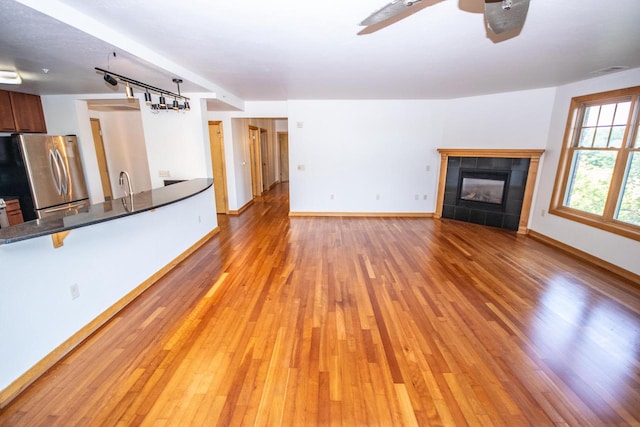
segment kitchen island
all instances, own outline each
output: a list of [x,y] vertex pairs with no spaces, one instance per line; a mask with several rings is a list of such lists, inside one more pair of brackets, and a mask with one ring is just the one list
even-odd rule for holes
[[79,209],[71,209],[50,217],[31,221],[0,229],[0,245],[7,244],[43,236],[67,232],[76,228],[84,227],[111,220],[144,212],[186,199],[206,190],[214,184],[212,179],[199,178],[178,183],[144,192],[138,193]]
[[[0,229],[0,270],[3,275],[0,286],[0,406],[9,401],[32,382],[164,275],[180,265],[180,261],[208,242],[218,231],[212,179],[194,179],[142,193],[127,197],[93,205],[84,212],[70,212],[65,216],[32,221]],[[52,244],[52,236],[69,233],[61,247]]]

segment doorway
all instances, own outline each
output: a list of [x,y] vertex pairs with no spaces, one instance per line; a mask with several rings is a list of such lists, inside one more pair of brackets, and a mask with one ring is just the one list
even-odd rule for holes
[[279,132],[277,135],[279,147],[279,180],[284,183],[289,181],[289,173],[288,150],[288,133],[284,132]]
[[109,173],[101,127],[100,120],[95,118],[90,118],[91,127],[94,144],[94,148],[96,153],[98,164],[100,178],[105,201],[113,200],[113,196],[110,177]]
[[226,167],[224,151],[224,145],[222,127],[222,123],[218,121],[209,121],[208,123],[212,166],[216,207],[216,213],[225,215],[228,211],[228,198],[226,178]]
[[261,168],[262,184],[261,188],[262,192],[267,191],[270,182],[269,177],[269,172],[271,165],[268,147],[268,134],[266,129],[260,129],[260,137],[261,159],[262,159]]
[[254,126],[249,126],[249,145],[250,151],[251,173],[251,178],[252,194],[254,198],[258,198],[262,196],[262,165],[261,152],[260,129]]

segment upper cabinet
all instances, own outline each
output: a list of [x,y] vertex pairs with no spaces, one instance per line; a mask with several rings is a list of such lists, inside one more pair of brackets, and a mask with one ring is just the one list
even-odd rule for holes
[[46,126],[40,96],[23,93],[4,91],[0,90],[0,132],[17,132],[46,133]]
[[12,110],[10,97],[9,92],[0,90],[0,132],[10,132],[15,131],[15,125]]

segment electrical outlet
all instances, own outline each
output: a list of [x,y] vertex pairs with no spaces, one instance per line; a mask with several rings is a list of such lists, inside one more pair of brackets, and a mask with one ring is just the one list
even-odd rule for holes
[[199,214],[198,219],[198,223],[199,223],[203,222],[201,221],[201,217]]
[[427,194],[424,194],[423,196],[423,200],[425,200],[425,202],[428,198]]
[[380,194],[376,194],[376,200],[380,200],[381,196],[380,198]]
[[334,194],[330,194],[329,198],[331,199],[329,200],[334,200]]
[[168,170],[159,170],[159,177],[165,178],[169,178],[170,176],[170,171]]
[[79,289],[78,285],[74,283],[70,287],[70,291],[71,299],[74,300],[78,298],[79,298],[80,294],[79,293]]
[[545,216],[546,212],[543,208],[541,211],[541,216]]
[[430,172],[430,165],[426,165],[426,172]]
[[414,198],[415,200],[419,200],[419,195],[417,194],[415,194]]

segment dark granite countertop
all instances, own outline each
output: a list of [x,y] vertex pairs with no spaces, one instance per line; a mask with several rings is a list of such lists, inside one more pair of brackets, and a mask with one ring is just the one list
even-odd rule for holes
[[81,209],[76,209],[61,212],[59,215],[31,221],[0,229],[0,245],[7,244],[74,229],[136,214],[147,211],[180,201],[202,192],[212,186],[213,180],[209,178],[198,178],[143,192],[101,203],[92,205]]

